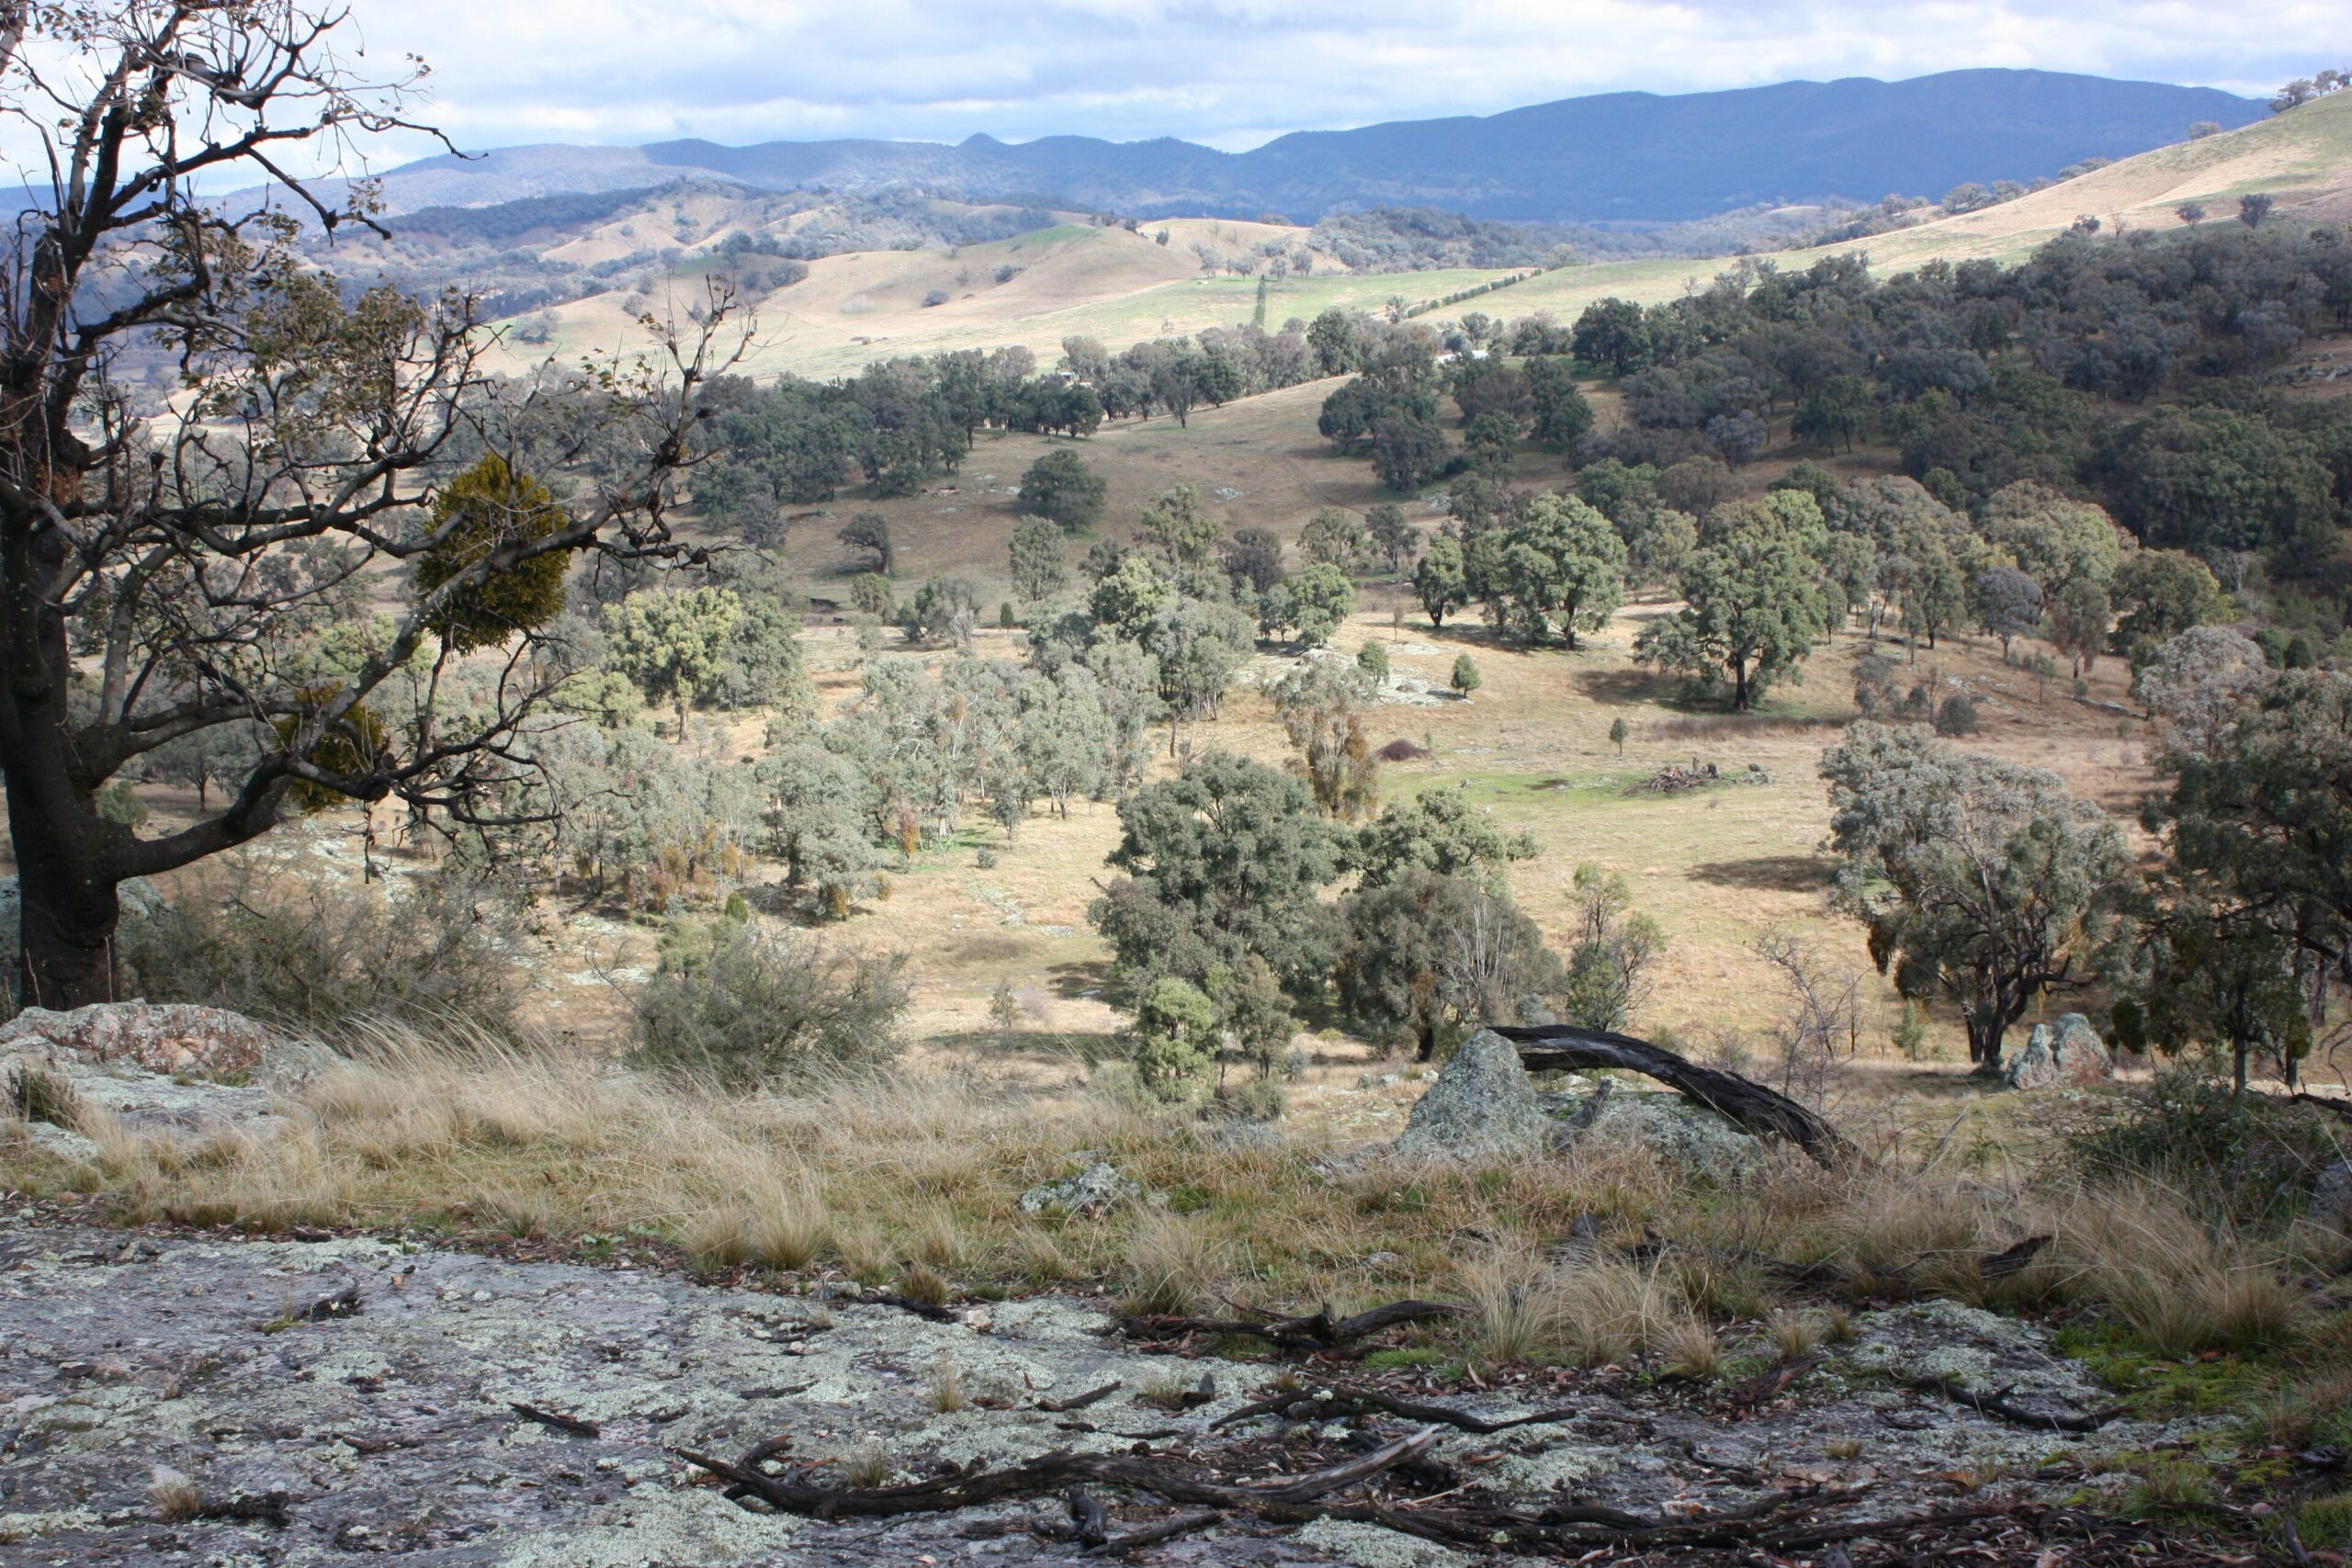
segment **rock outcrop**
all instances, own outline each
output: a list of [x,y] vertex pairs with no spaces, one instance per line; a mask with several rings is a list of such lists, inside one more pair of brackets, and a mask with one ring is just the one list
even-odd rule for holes
[[2054,1024],[2035,1025],[2026,1046],[2003,1066],[2003,1079],[2009,1088],[2024,1089],[2055,1087],[2084,1087],[2111,1079],[2114,1070],[2111,1054],[2087,1019],[2080,1013],[2066,1013]]
[[1090,1216],[1102,1213],[1120,1204],[1143,1198],[1144,1189],[1104,1160],[1094,1159],[1076,1174],[1039,1183],[1023,1192],[1017,1201],[1019,1209],[1025,1213],[1053,1213]]
[[274,1135],[292,1124],[291,1110],[280,1095],[320,1072],[334,1058],[322,1045],[289,1040],[242,1014],[213,1007],[134,1002],[93,1005],[64,1013],[32,1008],[0,1027],[0,1093],[26,1122],[33,1143],[69,1157],[91,1159],[98,1153],[89,1133],[101,1122],[141,1134]]
[[1459,1048],[1410,1112],[1406,1129],[1392,1146],[1396,1156],[1415,1160],[1446,1160],[1467,1163],[1500,1162],[1539,1156],[1546,1149],[1549,1122],[1515,1046],[1491,1031],[1480,1031]]
[[2332,1224],[2348,1234],[2352,1234],[2352,1158],[2336,1159],[2322,1169],[2315,1183],[2311,1209],[2312,1217],[2322,1224]]

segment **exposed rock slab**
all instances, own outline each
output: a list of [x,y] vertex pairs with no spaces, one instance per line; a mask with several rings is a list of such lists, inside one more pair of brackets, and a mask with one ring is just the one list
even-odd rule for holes
[[[746,1513],[671,1456],[673,1446],[731,1454],[780,1433],[810,1462],[876,1448],[903,1468],[1127,1447],[1142,1430],[1212,1444],[1211,1423],[1268,1391],[1276,1369],[1206,1357],[1174,1361],[1103,1336],[1101,1303],[1048,1297],[996,1304],[984,1332],[888,1308],[705,1285],[648,1270],[509,1261],[362,1239],[307,1243],[220,1240],[25,1224],[0,1213],[0,1561],[113,1567],[168,1561],[307,1567],[369,1557],[405,1564],[607,1568],[646,1563],[832,1568],[919,1561],[1072,1564],[1091,1560],[1025,1528],[1060,1516],[1057,1499],[900,1519],[820,1521]],[[1629,1387],[1577,1391],[1586,1419],[1446,1439],[1437,1456],[1514,1494],[1540,1499],[1563,1483],[1593,1501],[1647,1512],[1695,1495],[1718,1507],[1751,1495],[1724,1467],[1794,1467],[1876,1483],[1872,1505],[1894,1509],[1942,1495],[1933,1475],[1962,1462],[2032,1464],[2062,1443],[1901,1391],[1878,1368],[1908,1374],[1932,1356],[1956,1374],[2014,1382],[2056,1402],[2096,1402],[2079,1367],[2049,1356],[2044,1330],[1957,1308],[1864,1315],[1851,1360],[1833,1359],[1771,1410],[1726,1421]],[[1202,1564],[1385,1563],[1430,1568],[1453,1561],[1402,1536],[1327,1525],[1294,1532],[1236,1517],[1220,1535],[1172,1541],[1154,1561]],[[208,1506],[275,1500],[284,1517],[166,1519],[150,1493],[160,1471],[184,1477]],[[1214,1377],[1216,1399],[1175,1414],[1138,1398],[1159,1382]],[[1559,1403],[1533,1387],[1464,1397],[1493,1417]],[[941,1415],[925,1391],[941,1364],[956,1366],[972,1404]],[[2120,1422],[2096,1439],[2109,1450],[2142,1447],[2185,1432]],[[1072,1420],[1036,1406],[1115,1381],[1122,1388]],[[518,1402],[594,1429],[567,1431],[516,1415]],[[1824,1450],[1859,1437],[1866,1452],[1841,1472]]]
[[102,1119],[133,1131],[204,1136],[225,1132],[266,1138],[292,1124],[298,1111],[279,1094],[321,1072],[334,1057],[322,1046],[286,1039],[260,1023],[225,1009],[140,1002],[93,1005],[64,1013],[32,1008],[0,1027],[0,1099],[25,1107],[22,1087],[29,1074],[40,1077],[40,1112],[26,1133],[52,1153],[86,1160],[96,1157],[97,1146],[87,1135]]

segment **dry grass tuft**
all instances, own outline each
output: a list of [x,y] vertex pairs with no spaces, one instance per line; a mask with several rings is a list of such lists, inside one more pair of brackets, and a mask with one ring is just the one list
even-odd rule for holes
[[931,1367],[925,1377],[925,1400],[930,1408],[941,1414],[952,1414],[967,1408],[970,1403],[961,1367],[950,1357],[944,1355]]
[[167,1524],[184,1523],[197,1518],[204,1509],[204,1498],[200,1488],[191,1478],[179,1472],[159,1468],[148,1488],[147,1496],[158,1518]]
[[1713,1329],[1694,1317],[1674,1329],[1661,1348],[1665,1371],[1671,1375],[1702,1381],[1713,1379],[1721,1368],[1722,1346]]
[[1824,1341],[1825,1330],[1821,1321],[1813,1314],[1785,1310],[1774,1313],[1768,1321],[1767,1330],[1777,1356],[1782,1360],[1793,1360],[1811,1353]]
[[1555,1357],[1586,1366],[1628,1363],[1641,1354],[1690,1348],[1695,1330],[1704,1332],[1679,1288],[1659,1269],[1604,1261],[1555,1269],[1527,1250],[1498,1248],[1463,1267],[1460,1284],[1470,1303],[1475,1345],[1482,1357],[1502,1365]]
[[2199,1218],[2186,1203],[2167,1193],[2108,1190],[2069,1205],[2061,1217],[2055,1247],[2075,1271],[2074,1289],[2104,1306],[2159,1354],[2182,1357],[2217,1349],[2249,1349],[2284,1342],[2309,1317],[2310,1301],[2299,1286],[2280,1275],[2277,1259],[2256,1255],[2233,1234],[2223,1234]]
[[944,1274],[925,1264],[910,1264],[901,1274],[898,1292],[910,1300],[936,1306],[946,1304],[952,1294],[951,1283]]
[[1233,1250],[1229,1244],[1214,1235],[1201,1218],[1153,1212],[1138,1220],[1125,1243],[1123,1260],[1126,1289],[1120,1305],[1136,1315],[1192,1315],[1217,1298],[1217,1289],[1233,1268]]
[[853,1486],[867,1488],[879,1487],[888,1483],[895,1472],[896,1468],[887,1450],[876,1444],[867,1442],[841,1456],[836,1461],[836,1468],[844,1482]]

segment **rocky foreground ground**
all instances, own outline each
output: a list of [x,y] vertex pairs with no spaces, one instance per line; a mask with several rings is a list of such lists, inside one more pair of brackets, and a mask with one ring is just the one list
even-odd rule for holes
[[[2180,1436],[2122,1420],[2084,1438],[2032,1427],[2015,1410],[2080,1414],[2105,1401],[2038,1328],[1941,1302],[1860,1314],[1857,1338],[1741,1387],[1649,1382],[1607,1369],[1476,1388],[1424,1389],[1416,1371],[1373,1372],[1338,1359],[1227,1360],[1123,1333],[1100,1299],[1047,1297],[959,1310],[939,1322],[896,1305],[712,1286],[645,1269],[511,1261],[375,1239],[262,1240],[81,1228],[19,1209],[0,1215],[0,1562],[60,1564],[347,1562],[373,1555],[420,1564],[911,1564],[1090,1562],[1060,1492],[912,1517],[822,1520],[741,1506],[677,1450],[729,1457],[779,1437],[826,1482],[922,1479],[952,1465],[1001,1466],[1058,1450],[1148,1454],[1170,1472],[1257,1483],[1350,1461],[1430,1425],[1389,1415],[1223,1421],[1298,1370],[1303,1393],[1365,1387],[1491,1418],[1553,1411],[1557,1417],[1487,1434],[1442,1427],[1427,1453],[1325,1501],[1356,1518],[1273,1521],[1245,1509],[1133,1556],[1163,1562],[1452,1564],[1473,1555],[1365,1519],[1367,1506],[1394,1509],[1394,1521],[1483,1500],[1609,1508],[1670,1524],[1781,1500],[1765,1541],[1844,1534],[1772,1560],[1871,1562],[1965,1550],[1974,1561],[2148,1561],[2149,1540],[2079,1509],[2101,1492],[2094,1456]],[[1098,1487],[1114,1538],[1189,1511],[1139,1492]],[[2011,1415],[1989,1416],[1913,1385],[1935,1376],[2011,1393]],[[1046,1408],[1115,1382],[1116,1390],[1075,1411]],[[1722,1543],[1697,1555],[1729,1561],[1747,1554]]]

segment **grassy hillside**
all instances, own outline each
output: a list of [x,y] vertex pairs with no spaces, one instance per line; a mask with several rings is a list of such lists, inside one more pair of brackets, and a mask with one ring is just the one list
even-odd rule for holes
[[[1259,299],[1256,277],[1202,275],[1195,243],[1226,255],[1250,254],[1270,240],[1295,248],[1308,237],[1305,229],[1225,220],[1177,220],[1131,231],[1071,224],[962,250],[865,252],[817,261],[807,280],[757,302],[763,339],[749,360],[754,373],[845,374],[880,356],[1023,344],[1051,364],[1067,335],[1091,335],[1115,348],[1136,341],[1250,321]],[[2343,94],[2233,132],[2158,149],[2005,204],[1837,246],[1774,253],[1780,265],[1801,268],[1825,254],[1863,252],[1882,269],[1912,267],[1932,259],[2018,258],[2091,213],[2111,231],[2177,229],[2180,204],[2201,202],[2216,221],[2233,221],[2237,197],[2260,190],[2278,198],[2278,220],[2339,220],[2352,214],[2352,94]],[[1566,319],[1604,296],[1657,302],[1702,283],[1722,264],[1686,257],[1569,266],[1480,298],[1472,308],[1508,317],[1546,310]],[[1313,273],[1271,284],[1265,316],[1270,326],[1333,307],[1377,311],[1395,297],[1416,304],[1508,275],[1464,269],[1395,274],[1350,274],[1319,254]],[[631,330],[625,292],[618,289],[561,307],[554,349],[567,355],[621,343]],[[694,282],[728,220],[708,200],[680,204],[697,230],[693,251],[671,271],[673,292]],[[617,220],[548,254],[594,261],[626,252]],[[551,345],[516,345],[516,358],[536,358]]]

